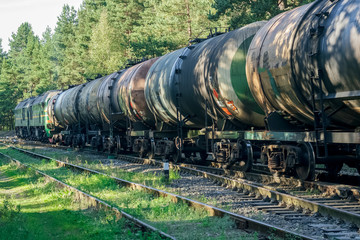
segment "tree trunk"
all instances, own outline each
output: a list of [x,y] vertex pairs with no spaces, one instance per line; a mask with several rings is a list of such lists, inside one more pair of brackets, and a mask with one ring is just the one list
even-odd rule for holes
[[191,22],[190,9],[190,5],[188,0],[185,0],[186,10],[187,21],[188,29],[188,36],[189,42],[192,38],[192,33]]

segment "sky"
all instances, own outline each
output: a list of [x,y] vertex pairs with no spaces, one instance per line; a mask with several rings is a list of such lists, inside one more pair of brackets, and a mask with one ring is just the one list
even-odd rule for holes
[[2,46],[5,51],[9,51],[8,40],[13,32],[15,33],[20,25],[25,22],[29,22],[31,25],[35,34],[41,38],[42,34],[46,29],[48,25],[53,31],[56,25],[57,18],[60,14],[64,5],[67,4],[74,7],[77,10],[82,2],[82,0],[0,0],[0,37],[2,40]]

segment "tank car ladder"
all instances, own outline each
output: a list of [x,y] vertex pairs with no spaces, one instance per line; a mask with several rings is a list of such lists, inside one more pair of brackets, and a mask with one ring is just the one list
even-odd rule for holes
[[[309,56],[311,61],[313,65],[313,69],[310,74],[311,86],[312,109],[314,118],[313,124],[314,128],[315,135],[315,139],[316,159],[325,159],[329,157],[328,150],[328,135],[327,128],[329,124],[329,117],[337,112],[339,109],[334,110],[332,113],[328,114],[325,113],[326,109],[324,105],[325,100],[323,86],[324,88],[323,76],[323,72],[319,66],[321,61],[319,54],[320,44],[320,39],[323,34],[325,29],[324,24],[326,20],[330,13],[329,11],[339,0],[332,0],[330,4],[315,14],[314,18],[317,18],[317,21],[314,21],[316,26],[310,29],[310,52]],[[320,147],[322,144],[324,148],[321,155]],[[317,108],[316,103],[318,100],[320,105],[319,109]],[[321,140],[321,132],[323,135],[323,140]]]
[[177,125],[177,136],[178,136],[175,141],[175,145],[177,153],[177,159],[175,160],[180,160],[182,155],[183,149],[184,139],[183,128],[185,124],[189,119],[192,116],[186,115],[188,116],[183,116],[181,112],[181,104],[182,94],[180,90],[180,84],[179,75],[181,74],[183,61],[187,58],[188,53],[195,47],[191,45],[188,45],[183,51],[178,58],[175,63],[175,68],[174,77],[176,88],[176,103]]
[[[315,138],[316,158],[327,158],[328,156],[327,136],[327,132],[328,118],[325,112],[324,101],[323,87],[322,78],[320,77],[321,73],[319,71],[319,77],[315,77],[313,74],[311,77],[311,86],[312,90],[311,94],[312,98],[312,109],[314,117],[314,122],[313,120],[314,126]],[[317,109],[316,105],[317,97],[315,96],[319,96],[320,104],[320,109]],[[317,81],[319,85],[319,91],[317,92],[316,93],[315,86],[315,81]],[[320,145],[323,145],[324,147],[323,155],[320,154]],[[323,133],[323,140],[321,140],[321,133]]]

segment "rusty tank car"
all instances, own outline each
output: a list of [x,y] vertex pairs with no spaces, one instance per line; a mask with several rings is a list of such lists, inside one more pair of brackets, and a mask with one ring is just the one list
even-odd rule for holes
[[48,108],[49,114],[54,124],[53,129],[62,129],[61,134],[54,134],[53,142],[62,142],[67,145],[78,146],[83,146],[88,143],[94,148],[99,150],[104,149],[111,151],[124,148],[128,149],[133,147],[124,136],[130,126],[134,130],[144,130],[155,124],[154,123],[153,115],[147,107],[144,97],[144,87],[146,74],[151,65],[157,60],[151,59],[130,68],[122,70],[94,80],[71,88],[60,93],[50,100],[51,103]]

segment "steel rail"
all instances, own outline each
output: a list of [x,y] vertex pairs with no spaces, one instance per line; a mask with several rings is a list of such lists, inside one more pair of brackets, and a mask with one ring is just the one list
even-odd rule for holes
[[28,169],[33,169],[37,174],[42,176],[51,181],[56,183],[59,187],[66,188],[75,193],[77,198],[81,199],[83,198],[87,200],[89,205],[96,207],[96,209],[103,209],[107,211],[112,211],[115,215],[117,220],[123,217],[132,222],[139,228],[144,232],[154,232],[160,235],[161,238],[166,239],[170,239],[175,240],[176,238],[170,235],[165,233],[158,229],[148,224],[117,208],[112,206],[104,201],[93,196],[78,189],[67,184],[36,169],[27,164],[23,163],[19,160],[15,159],[10,156],[0,152],[0,156],[1,155],[9,159],[15,163],[19,166],[24,167]]
[[[170,168],[186,172],[206,178],[218,183],[225,185],[235,190],[238,189],[251,192],[264,198],[266,197],[279,202],[282,202],[289,206],[296,206],[308,210],[312,212],[317,212],[321,214],[326,216],[330,216],[342,219],[360,226],[360,214],[354,213],[313,201],[288,194],[279,192],[270,188],[266,187],[261,184],[242,179],[233,179],[228,177],[222,176],[204,171],[180,165],[170,164]],[[130,161],[140,163],[150,164],[158,166],[162,165],[161,161],[150,159],[145,159],[123,155],[119,155],[118,158],[122,160]],[[350,190],[344,188],[344,191],[352,191]],[[315,183],[308,182],[309,186],[310,185]],[[354,190],[353,191],[358,193],[358,191]]]
[[[353,223],[360,226],[360,216],[358,213],[354,213],[337,208],[311,200],[306,199],[279,192],[275,189],[250,180],[240,179],[233,179],[215,174],[209,173],[208,170],[200,170],[208,167],[204,166],[197,166],[198,170],[189,164],[181,164],[179,165],[170,163],[170,167],[174,169],[179,170],[193,174],[199,175],[234,189],[236,188],[252,192],[265,198],[267,197],[274,200],[281,201],[289,206],[295,206],[314,212],[318,212],[323,215],[337,217]],[[290,181],[293,185],[295,182],[306,188],[313,188],[330,193],[334,193],[343,198],[352,197],[360,198],[360,188],[352,186],[343,186],[337,187],[333,185],[331,187],[327,184],[317,182],[301,181],[297,179],[279,178],[279,180],[285,182]],[[118,159],[139,163],[156,165],[161,167],[164,162],[152,159],[146,159],[133,156],[123,155],[118,155]],[[236,174],[242,178],[244,178],[244,173],[239,171],[230,171],[222,169],[217,170],[213,169],[219,173],[231,172]],[[257,178],[255,173],[245,173],[248,176]],[[273,176],[265,176],[269,178]]]
[[[219,174],[224,174],[240,178],[259,182],[263,181],[268,182],[275,182],[283,184],[289,184],[302,186],[306,189],[316,189],[331,194],[336,194],[342,198],[345,198],[353,196],[360,200],[360,187],[356,187],[360,185],[360,176],[347,175],[341,174],[335,180],[333,177],[329,179],[327,175],[322,173],[318,174],[318,181],[304,181],[299,179],[286,177],[287,176],[276,176],[276,177],[263,169],[268,167],[266,165],[256,164],[254,171],[249,172],[245,172],[235,169],[237,168],[224,169],[220,163],[212,162],[208,165],[198,165],[186,163],[182,163],[177,165],[208,171]],[[32,141],[30,145],[42,146],[61,149],[65,150],[70,148],[68,147],[59,145],[55,145]],[[80,149],[83,151],[87,151],[94,152],[98,154],[103,154],[94,150],[86,149]],[[163,162],[152,159],[150,159],[158,163],[159,167]],[[136,156],[131,156],[131,158],[138,158],[142,160],[146,160],[146,158],[140,158]],[[4,142],[9,143],[9,141],[4,141],[0,136],[0,142]],[[20,142],[17,144],[24,144],[26,143]],[[123,156],[129,157],[127,154]],[[121,154],[116,156],[122,156]],[[339,185],[334,185],[335,183]]]
[[140,189],[145,191],[151,193],[156,196],[170,197],[174,202],[185,202],[188,206],[196,208],[200,208],[208,211],[209,215],[212,216],[222,217],[227,216],[231,218],[236,224],[237,228],[242,229],[247,229],[260,232],[267,235],[270,234],[283,238],[311,239],[315,239],[314,238],[297,233],[281,228],[234,213],[194,200],[175,194],[171,193],[151,187],[114,177],[104,173],[94,170],[73,164],[64,162],[47,156],[11,146],[9,147],[19,151],[35,157],[57,162],[61,166],[70,168],[94,174],[99,174],[110,178],[116,181],[120,185],[128,187],[134,189]]
[[[360,187],[353,185],[344,185],[340,183],[337,184],[319,181],[304,181],[299,179],[282,176],[276,176],[264,174],[255,173],[251,172],[245,172],[217,167],[211,167],[199,165],[189,164],[183,164],[177,164],[181,167],[187,167],[212,173],[219,175],[226,176],[230,176],[233,178],[240,178],[246,180],[258,182],[252,184],[263,186],[262,182],[269,182],[287,185],[300,186],[304,189],[315,189],[319,190],[323,193],[331,195],[337,195],[342,198],[355,197],[356,199],[360,199]],[[265,186],[269,189],[276,190],[276,187]],[[357,182],[360,180],[357,178],[352,178],[353,182]]]

